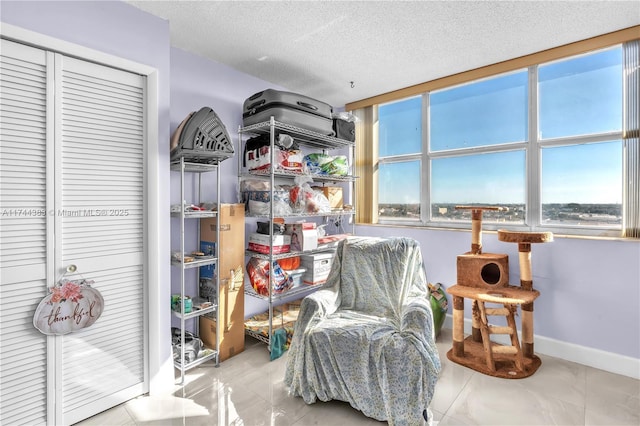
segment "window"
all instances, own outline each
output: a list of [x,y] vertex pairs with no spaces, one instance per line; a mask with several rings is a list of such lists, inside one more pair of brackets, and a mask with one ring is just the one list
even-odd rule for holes
[[590,54],[542,65],[538,68],[539,124],[538,136],[542,147],[542,179],[540,184],[542,205],[542,225],[557,224],[575,226],[622,228],[622,121],[623,101],[622,48],[618,47]]
[[542,147],[542,176],[541,183],[542,225],[554,225],[621,228],[622,222],[623,169],[622,130],[623,95],[622,47],[615,48],[539,66],[538,70],[539,122],[538,136]]
[[597,144],[586,144],[544,148],[542,152],[542,224],[552,224],[620,227],[622,219],[622,141],[614,141]]
[[381,218],[388,218],[414,220],[420,220],[420,206],[422,190],[421,180],[422,166],[421,162],[422,142],[422,97],[418,96],[397,102],[381,105],[378,110],[379,120],[379,153],[378,186],[380,188],[378,196],[378,213]]
[[430,151],[440,151],[476,147],[526,141],[527,137],[527,112],[528,100],[526,71],[519,72],[430,93]]
[[622,72],[622,47],[617,47],[598,52],[539,66],[538,71],[539,115],[539,138],[544,139],[603,134],[609,132],[620,132],[622,128],[623,83]]
[[547,229],[583,233],[620,230],[622,226],[623,162],[622,120],[623,114],[623,74],[622,45],[593,52],[529,67],[449,87],[428,91],[422,95],[380,105],[378,109],[379,140],[378,177],[378,214],[380,223],[417,222],[422,225],[439,226],[468,226],[470,211],[454,209],[458,204],[497,205],[510,207],[508,212],[485,212],[486,223],[506,223],[524,229]]
[[453,221],[470,218],[470,210],[456,210],[454,206],[474,204],[508,206],[510,214],[487,212],[484,220],[513,221],[524,224],[526,184],[525,144],[528,133],[528,76],[525,70],[429,93],[429,146],[431,170],[430,176],[431,188],[431,221]]
[[509,207],[509,213],[485,211],[484,220],[493,221],[525,223],[525,150],[516,150],[503,152],[482,154],[463,155],[446,158],[434,158],[431,163],[431,220],[440,222],[445,221],[470,220],[471,214],[469,210],[456,210],[455,205],[496,205]]

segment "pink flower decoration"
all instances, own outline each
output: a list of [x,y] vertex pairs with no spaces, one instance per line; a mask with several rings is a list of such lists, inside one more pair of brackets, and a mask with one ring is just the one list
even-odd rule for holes
[[69,300],[76,302],[83,298],[81,293],[82,287],[79,285],[71,281],[66,281],[60,286],[56,286],[49,288],[52,293],[51,302],[54,303],[63,302]]

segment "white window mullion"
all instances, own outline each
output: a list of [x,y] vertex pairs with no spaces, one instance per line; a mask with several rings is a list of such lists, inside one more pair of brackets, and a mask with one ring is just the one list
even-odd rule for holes
[[421,182],[422,180],[421,194],[420,219],[422,224],[427,224],[432,219],[431,204],[431,168],[429,144],[429,135],[430,127],[429,116],[430,98],[428,92],[422,96],[422,141],[421,164]]
[[529,67],[528,82],[528,100],[529,98],[528,117],[529,122],[528,129],[528,140],[526,156],[526,174],[527,178],[526,191],[526,217],[525,224],[531,229],[535,229],[541,226],[541,187],[542,183],[541,168],[541,148],[538,143],[539,142],[538,103],[538,84],[537,86],[538,75],[536,66]]

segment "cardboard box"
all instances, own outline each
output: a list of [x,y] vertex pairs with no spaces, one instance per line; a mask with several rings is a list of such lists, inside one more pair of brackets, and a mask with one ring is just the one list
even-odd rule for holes
[[265,234],[253,233],[249,235],[248,245],[248,249],[259,253],[268,254],[270,250],[270,244],[273,245],[273,254],[288,253],[290,250],[291,236],[289,235],[275,234],[271,236],[272,240],[270,242],[270,236]]
[[[242,318],[242,328],[238,328],[234,326],[226,328],[222,322],[222,337],[220,341],[219,351],[219,362],[222,362],[244,351],[244,318]],[[216,330],[217,325],[215,320],[207,316],[201,316],[199,319],[199,334],[201,339],[205,345],[210,348],[215,348]]]
[[318,241],[316,223],[312,222],[300,222],[302,223],[285,224],[285,234],[292,236],[291,237],[291,242],[290,251],[308,251],[317,249]]
[[303,283],[309,285],[323,284],[327,280],[335,254],[335,250],[330,252],[324,252],[301,256],[301,266],[307,269],[303,277]]
[[313,187],[313,189],[322,192],[329,201],[330,205],[332,209],[342,209],[344,205],[343,194],[343,188],[338,186],[324,186],[320,187]]
[[[244,350],[244,243],[245,237],[244,204],[219,204],[218,217],[201,219],[200,224],[200,236],[201,242],[217,243],[218,260],[215,270],[219,275],[219,293],[218,314],[221,322],[222,332],[220,339],[220,362]],[[199,317],[200,336],[205,344],[210,347],[215,348],[215,320],[205,317]],[[216,242],[216,221],[220,219],[220,240]]]

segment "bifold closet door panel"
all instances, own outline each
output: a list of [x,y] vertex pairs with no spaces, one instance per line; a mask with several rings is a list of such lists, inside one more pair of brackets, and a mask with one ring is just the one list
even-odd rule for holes
[[145,239],[144,184],[145,178],[144,77],[96,64],[56,55],[56,92],[61,95],[57,97],[56,136],[56,218],[56,266],[75,264],[83,277],[95,281],[94,287],[102,293],[105,302],[102,316],[89,328],[63,336],[59,354],[61,392],[64,424],[69,424],[148,391],[146,380],[147,338],[145,293]]
[[51,170],[47,157],[47,102],[51,100],[47,92],[47,60],[53,57],[41,50],[0,39],[0,343],[0,425],[28,425],[45,424],[47,419],[47,373],[47,337],[32,327],[33,313],[44,295],[52,274],[52,269],[48,270],[48,259],[51,255],[51,242],[47,237],[53,218],[47,213],[54,206],[47,201],[47,172]]

